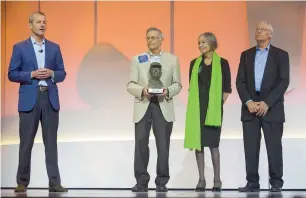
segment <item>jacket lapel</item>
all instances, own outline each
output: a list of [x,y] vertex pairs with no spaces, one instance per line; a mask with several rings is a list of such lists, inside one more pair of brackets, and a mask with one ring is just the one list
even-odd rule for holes
[[256,47],[253,47],[251,50],[249,55],[246,61],[247,61],[247,65],[249,65],[251,66],[247,69],[249,69],[252,85],[252,88],[255,92],[255,70],[254,72],[255,68],[255,61],[256,51]]
[[202,61],[200,63],[198,74],[199,78],[200,78],[202,83],[203,83],[204,86],[208,88],[207,86],[209,85],[206,83],[205,76],[202,75],[205,75],[205,73],[201,71],[204,70],[209,69],[204,67],[207,67],[204,63],[205,58],[203,54],[202,57]]
[[163,51],[160,58],[160,63],[162,66],[162,75],[160,79],[163,83],[164,83],[166,75],[165,72],[166,74],[167,68],[166,70],[167,64],[167,58],[164,53]]
[[48,64],[49,66],[48,61],[48,56],[49,58],[48,54],[49,56],[50,44],[49,42],[46,38],[45,41],[45,68],[48,68]]
[[33,64],[34,64],[35,69],[38,69],[37,61],[33,45],[31,40],[30,38],[24,42],[26,43],[28,50],[26,51],[28,51],[30,59],[31,59]]
[[265,81],[267,80],[267,76],[269,76],[266,74],[269,74],[271,69],[273,69],[272,65],[271,67],[273,61],[274,53],[274,48],[271,44],[270,46],[270,49],[269,50],[267,59],[265,67],[261,86],[262,89],[263,85],[265,85]]
[[[146,62],[139,63],[140,67],[144,68],[143,69],[142,71],[147,71],[146,76],[148,78],[143,80],[148,81],[149,81],[150,77],[149,69],[150,67],[150,55],[147,53],[146,55],[148,59]],[[144,55],[143,53],[142,55]]]

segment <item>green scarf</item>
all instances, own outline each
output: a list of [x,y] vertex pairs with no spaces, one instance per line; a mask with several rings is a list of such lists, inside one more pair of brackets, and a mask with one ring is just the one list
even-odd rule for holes
[[216,52],[214,52],[212,62],[212,71],[210,88],[209,93],[209,99],[205,123],[200,123],[200,105],[199,98],[198,75],[199,67],[202,60],[202,55],[197,58],[193,66],[189,88],[189,92],[187,109],[186,116],[185,134],[184,147],[191,149],[201,150],[201,124],[209,126],[221,127],[221,118],[222,84],[222,80],[221,59]]

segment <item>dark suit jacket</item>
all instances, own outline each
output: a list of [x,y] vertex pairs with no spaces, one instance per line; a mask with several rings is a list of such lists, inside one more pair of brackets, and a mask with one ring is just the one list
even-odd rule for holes
[[[18,111],[31,111],[35,104],[37,97],[39,80],[35,79],[31,79],[31,72],[37,70],[38,68],[37,62],[33,46],[30,38],[26,40],[16,44],[13,47],[13,51],[12,56],[10,62],[8,73],[8,77],[10,81],[20,83],[19,94]],[[46,80],[48,87],[48,91],[50,102],[52,106],[55,110],[60,110],[59,98],[58,91],[57,83],[64,81],[66,74],[62,57],[61,51],[59,45],[45,39],[45,67],[54,71],[54,78],[52,81],[51,78]]]
[[269,107],[267,114],[262,118],[268,122],[278,122],[280,123],[285,122],[284,103],[284,95],[289,85],[289,81],[290,77],[289,72],[289,56],[287,52],[281,49],[275,47],[271,45],[270,47],[263,77],[261,90],[259,96],[256,92],[255,87],[254,64],[255,57],[256,53],[256,47],[254,47],[245,51],[241,54],[239,67],[237,76],[236,81],[236,85],[241,102],[242,100],[241,121],[245,121],[253,119],[256,115],[250,113],[245,103],[249,100],[260,101],[264,101]]

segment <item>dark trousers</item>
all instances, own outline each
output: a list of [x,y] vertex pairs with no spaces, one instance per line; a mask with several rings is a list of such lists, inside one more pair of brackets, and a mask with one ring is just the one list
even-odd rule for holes
[[38,91],[38,97],[36,103],[34,107],[31,111],[27,112],[19,112],[20,121],[19,128],[20,141],[19,154],[19,162],[17,176],[17,185],[23,185],[28,186],[30,181],[31,163],[31,154],[34,141],[38,128],[39,121],[41,121],[43,142],[45,147],[45,159],[47,172],[49,179],[49,186],[51,187],[57,185],[61,183],[58,165],[57,146],[57,134],[59,119],[59,112],[54,110],[51,106],[49,100],[48,91]]
[[246,178],[249,183],[259,183],[259,176],[258,172],[259,160],[260,147],[261,135],[261,129],[262,127],[265,140],[268,157],[270,182],[271,186],[281,187],[283,186],[283,182],[282,178],[283,174],[283,168],[282,145],[283,123],[270,123],[266,122],[261,118],[257,117],[249,121],[243,121],[243,133],[245,154],[246,170],[247,176]]
[[167,122],[164,118],[162,113],[158,102],[151,102],[148,108],[146,113],[140,122],[135,124],[135,143],[134,166],[134,172],[137,183],[143,185],[147,185],[150,179],[150,175],[147,171],[149,160],[149,153],[150,155],[149,146],[149,141],[150,131],[153,124],[153,132],[155,137],[158,157],[157,162],[157,176],[155,180],[156,185],[166,185],[168,182],[170,177],[169,174],[169,157],[170,137],[172,132],[173,122]]

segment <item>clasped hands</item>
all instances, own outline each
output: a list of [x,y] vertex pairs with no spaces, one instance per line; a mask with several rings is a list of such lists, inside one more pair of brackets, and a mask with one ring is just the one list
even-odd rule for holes
[[256,113],[256,116],[265,116],[269,108],[267,104],[265,102],[261,101],[259,102],[249,101],[247,104],[248,109],[250,113]]
[[45,79],[49,78],[53,76],[53,71],[49,69],[44,68],[40,68],[40,69],[35,70],[37,71],[32,71],[31,73],[31,77],[34,78],[41,80],[41,79]]

